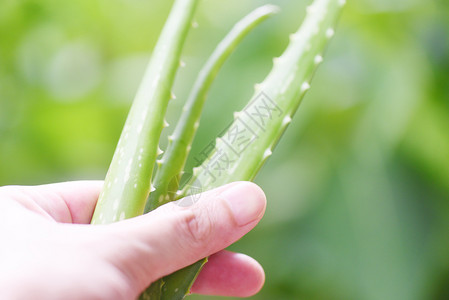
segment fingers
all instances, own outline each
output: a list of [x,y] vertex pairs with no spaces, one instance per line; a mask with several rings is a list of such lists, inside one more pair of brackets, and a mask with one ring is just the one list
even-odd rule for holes
[[90,222],[103,182],[101,181],[77,181],[73,182],[69,182],[45,185],[29,187],[25,186],[10,186],[1,188],[0,193],[20,203],[27,208],[46,217],[53,219],[58,222],[71,223],[86,224]]
[[60,210],[52,210],[53,206],[47,206],[49,213],[54,217],[56,221],[61,222],[82,224],[86,224],[90,223],[101,189],[103,185],[103,181],[76,181],[72,182],[44,185],[39,187],[43,196],[47,199],[47,203],[51,202],[54,203],[60,202],[62,206],[66,205],[61,210],[67,212],[63,215]]
[[211,256],[196,280],[191,290],[194,293],[206,295],[216,295],[232,297],[248,297],[257,293],[263,286],[265,279],[264,271],[258,262],[250,257],[243,254],[230,252],[223,250]]
[[139,282],[139,288],[143,289],[151,282],[221,250],[233,243],[253,228],[260,220],[265,210],[266,200],[263,191],[253,183],[241,182],[228,185],[212,191],[204,193],[199,201],[190,207],[181,207],[172,203],[166,205],[144,216],[109,225],[107,229],[114,240],[116,245],[109,244],[106,248],[110,249],[111,260],[135,282]]

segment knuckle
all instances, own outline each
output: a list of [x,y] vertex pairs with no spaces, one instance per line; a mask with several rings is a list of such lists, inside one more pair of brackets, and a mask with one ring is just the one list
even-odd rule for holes
[[180,228],[182,229],[181,235],[183,239],[187,244],[185,246],[193,248],[203,248],[208,245],[210,241],[213,234],[213,223],[209,214],[203,209],[191,209],[182,220]]

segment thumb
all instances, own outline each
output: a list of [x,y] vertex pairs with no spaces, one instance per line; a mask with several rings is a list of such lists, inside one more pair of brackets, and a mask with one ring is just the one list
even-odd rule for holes
[[188,207],[182,207],[174,203],[167,204],[146,215],[107,226],[108,236],[116,241],[115,247],[110,248],[111,261],[136,285],[136,289],[142,290],[155,280],[171,273],[219,251],[229,246],[251,230],[260,220],[265,210],[266,202],[264,193],[257,185],[247,182],[236,182],[201,194],[199,201]]

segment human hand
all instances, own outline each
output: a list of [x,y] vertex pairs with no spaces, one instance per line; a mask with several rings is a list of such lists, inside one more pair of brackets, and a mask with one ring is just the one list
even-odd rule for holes
[[230,184],[202,194],[201,200],[190,207],[181,207],[173,203],[169,203],[146,215],[108,225],[89,225],[102,184],[100,181],[82,181],[30,187],[11,186],[0,188],[0,299],[108,299],[134,299],[152,282],[206,256],[212,255],[197,279],[192,289],[193,293],[242,297],[252,295],[260,290],[264,281],[264,274],[260,265],[250,257],[222,250],[250,231],[260,220],[265,210],[266,201],[262,190],[253,184],[244,182]]

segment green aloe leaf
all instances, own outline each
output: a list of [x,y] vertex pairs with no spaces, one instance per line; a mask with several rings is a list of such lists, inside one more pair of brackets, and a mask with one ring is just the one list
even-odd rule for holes
[[202,165],[194,170],[194,177],[190,184],[186,185],[183,195],[189,194],[189,188],[201,186],[205,191],[233,181],[246,180],[252,180],[266,160],[270,156],[277,142],[291,121],[305,94],[310,88],[310,83],[316,69],[323,60],[323,53],[329,40],[334,34],[336,21],[345,2],[341,0],[316,0],[307,9],[307,15],[302,25],[297,32],[290,36],[290,44],[281,56],[273,59],[273,69],[262,83],[256,84],[254,96],[242,111],[234,114],[234,121],[231,125],[216,141],[214,150]]
[[134,100],[105,180],[104,186],[99,198],[92,220],[92,224],[105,224],[137,216],[143,214],[145,204],[151,188],[151,177],[157,156],[161,154],[158,144],[161,132],[165,125],[164,117],[171,93],[171,89],[179,63],[182,48],[192,21],[198,0],[177,0],[174,4],[170,14],[153,53],[141,85]]
[[[226,60],[245,37],[258,25],[272,15],[278,12],[278,7],[271,5],[266,5],[256,9],[237,23],[219,44],[214,51],[201,70],[185,105],[180,119],[173,133],[169,138],[169,144],[162,158],[157,161],[158,169],[153,183],[154,189],[150,194],[145,210],[146,213],[164,204],[174,200],[179,187],[180,178],[197,129],[198,128],[202,110],[209,90],[218,72]],[[175,298],[182,297],[188,292],[190,286],[179,287],[173,280],[165,284],[164,279],[160,279],[154,283],[141,295],[140,299],[160,299],[161,295],[161,287],[167,293],[172,290]],[[199,272],[205,261],[196,264],[196,268],[184,269],[187,274],[183,273],[178,274],[181,278],[185,277],[190,278],[194,277]],[[176,286],[172,287],[173,282]]]
[[196,132],[198,127],[203,107],[209,90],[217,74],[226,60],[241,42],[243,38],[262,22],[279,11],[278,7],[271,5],[266,5],[256,9],[237,23],[216,48],[201,70],[185,105],[180,119],[173,134],[169,136],[169,144],[162,158],[157,161],[159,167],[156,174],[153,184],[155,190],[151,193],[146,207],[145,212],[155,209],[159,206],[174,200],[179,187],[180,178]]
[[[203,164],[194,170],[194,175],[190,183],[186,185],[179,197],[194,193],[199,185],[205,191],[234,181],[245,180],[252,180],[265,162],[271,155],[275,145],[291,121],[305,94],[310,87],[310,82],[317,67],[323,60],[323,52],[329,40],[333,36],[337,19],[345,2],[344,0],[316,0],[307,9],[307,14],[303,23],[297,32],[291,35],[289,45],[285,51],[279,58],[275,58],[273,69],[261,84],[256,85],[255,93],[248,105],[240,112],[235,114],[234,121],[215,143],[215,148]],[[196,276],[186,277],[187,270],[201,270],[202,260],[191,266],[167,276],[164,280],[167,288],[163,288],[162,299],[176,300],[184,298],[179,293],[175,293],[179,287],[191,286]],[[195,197],[187,197],[182,200],[181,205],[190,205]]]

